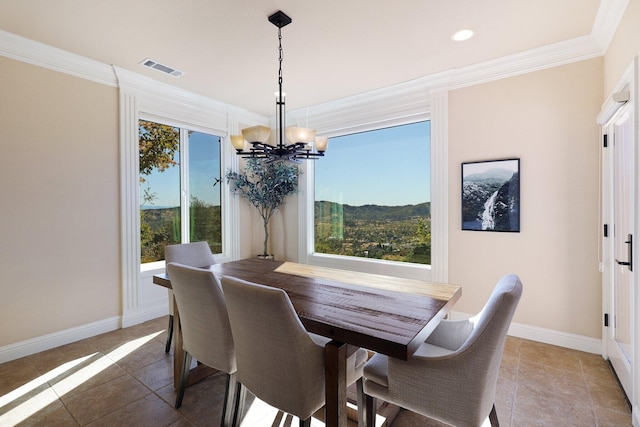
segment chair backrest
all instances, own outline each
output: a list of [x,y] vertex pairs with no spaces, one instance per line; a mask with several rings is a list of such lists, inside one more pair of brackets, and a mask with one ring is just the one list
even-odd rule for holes
[[466,355],[465,369],[477,376],[476,387],[482,399],[478,407],[481,414],[494,404],[496,385],[508,330],[523,291],[522,283],[517,275],[506,275],[499,280],[482,310],[469,321],[473,324],[473,329],[467,339],[457,352]]
[[482,310],[469,321],[473,326],[471,333],[467,339],[458,350],[458,352],[468,351],[471,348],[475,349],[479,346],[490,348],[494,358],[497,358],[497,370],[502,354],[504,345],[509,327],[522,294],[522,284],[517,275],[506,275],[500,279]]
[[169,263],[166,268],[169,275],[179,311],[183,341],[183,348],[199,361],[210,367],[229,373],[235,372],[236,368],[234,343],[223,293],[217,279],[210,270],[173,263]]
[[171,245],[165,246],[165,259],[167,264],[172,263],[177,263],[189,266],[204,268],[215,264],[215,261],[208,243],[203,241],[201,242],[197,242]]
[[248,282],[233,277],[222,277],[221,282],[227,304],[235,344],[238,370],[238,380],[260,399],[281,410],[305,420],[324,404],[324,349],[314,342],[300,321],[288,296],[284,290]]
[[[410,409],[420,412],[422,406],[428,406],[427,414],[439,414],[439,418],[453,425],[480,425],[489,413],[495,401],[495,393],[500,366],[508,329],[522,294],[522,283],[516,275],[507,275],[500,279],[481,312],[467,322],[457,322],[460,333],[467,337],[457,349],[450,348],[444,355],[431,358],[427,357],[421,362],[417,362],[413,369],[409,369],[400,362],[389,359],[389,382],[395,382],[394,386],[420,378],[420,365],[426,369],[423,380],[425,391],[432,396],[405,406]],[[434,373],[436,363],[438,367]]]
[[508,330],[523,291],[523,287],[518,275],[506,275],[499,280],[483,309],[471,321],[474,326],[472,331],[465,343],[461,346],[458,352],[467,355],[464,369],[468,372],[473,372],[473,376],[477,376],[476,380],[469,384],[469,390],[474,389],[481,396],[476,408],[478,414],[485,414],[489,412],[495,401],[495,393],[499,371]]

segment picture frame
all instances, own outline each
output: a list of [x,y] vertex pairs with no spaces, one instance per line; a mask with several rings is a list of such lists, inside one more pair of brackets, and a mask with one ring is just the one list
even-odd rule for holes
[[461,163],[461,224],[462,230],[479,231],[511,232],[520,232],[520,159],[516,158],[468,162]]

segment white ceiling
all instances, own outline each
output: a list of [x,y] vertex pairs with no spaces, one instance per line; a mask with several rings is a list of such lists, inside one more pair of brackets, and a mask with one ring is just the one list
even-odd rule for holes
[[[277,88],[278,46],[277,29],[266,17],[280,9],[294,21],[282,29],[284,54],[283,71],[288,110],[330,101],[430,75],[590,35],[612,0],[327,0],[314,2],[293,0],[1,0],[0,5],[0,29],[108,64],[112,64],[191,91],[268,116],[275,114],[274,92]],[[184,77],[174,78],[138,65],[147,57],[185,72]],[[453,42],[450,35],[463,28],[474,29],[476,36],[465,42]]]

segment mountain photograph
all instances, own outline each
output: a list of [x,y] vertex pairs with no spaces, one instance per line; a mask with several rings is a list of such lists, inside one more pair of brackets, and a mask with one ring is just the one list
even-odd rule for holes
[[519,212],[520,208],[519,159],[504,160],[469,163],[462,163],[462,230],[519,232],[520,228]]

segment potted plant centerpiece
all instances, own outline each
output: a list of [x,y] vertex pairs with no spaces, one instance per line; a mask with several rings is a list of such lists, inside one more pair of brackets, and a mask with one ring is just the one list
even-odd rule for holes
[[256,158],[251,158],[246,161],[245,169],[241,172],[227,171],[226,179],[232,193],[242,195],[257,209],[263,221],[265,235],[264,240],[262,257],[269,258],[268,250],[269,230],[268,225],[272,216],[284,202],[287,196],[296,192],[298,188],[298,178],[301,172],[296,165],[284,160],[273,161]]

